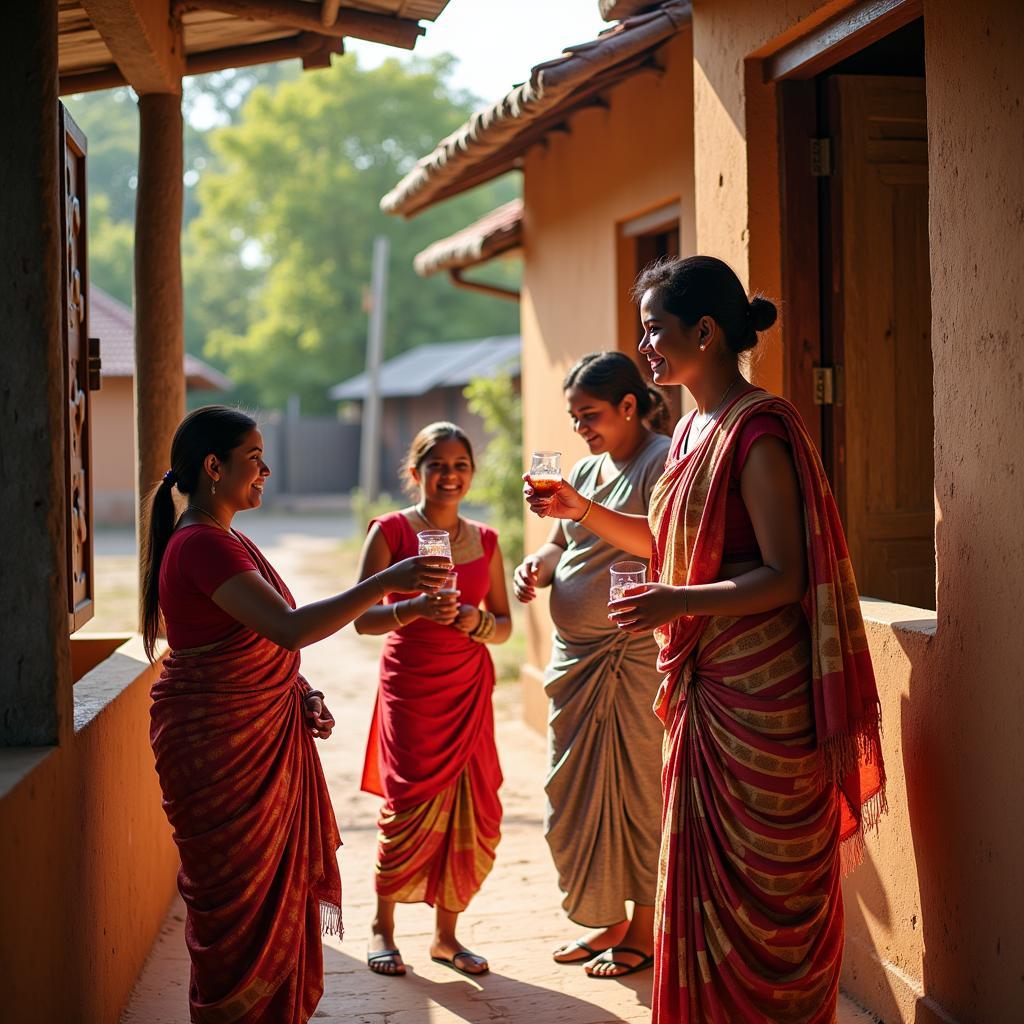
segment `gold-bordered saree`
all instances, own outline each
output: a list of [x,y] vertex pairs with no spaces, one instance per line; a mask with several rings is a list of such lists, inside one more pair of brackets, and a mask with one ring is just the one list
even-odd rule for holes
[[878,700],[856,585],[839,516],[819,457],[796,410],[784,400],[754,388],[735,399],[697,446],[684,457],[677,439],[651,501],[655,579],[674,585],[697,585],[717,580],[723,557],[726,497],[737,438],[749,416],[773,414],[783,422],[802,491],[809,584],[802,603],[743,617],[683,616],[656,631],[663,682],[654,708],[665,725],[663,830],[656,909],[654,1024],[713,1021],[725,1024],[829,1024],[834,1021],[843,943],[842,874],[860,861],[864,831],[884,809],[884,773],[880,748]]

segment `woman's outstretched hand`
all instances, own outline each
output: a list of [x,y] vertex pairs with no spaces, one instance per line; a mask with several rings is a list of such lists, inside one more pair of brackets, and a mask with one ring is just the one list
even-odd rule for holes
[[637,587],[629,588],[621,599],[609,602],[609,619],[622,630],[632,633],[650,633],[656,628],[670,622],[681,614],[681,588],[659,583],[649,583]]
[[378,578],[388,593],[422,591],[433,592],[440,589],[451,569],[451,561],[441,556],[414,556],[398,562],[378,574]]
[[534,600],[536,596],[536,588],[540,570],[540,559],[535,555],[530,554],[516,568],[513,575],[513,594],[520,603],[527,604]]
[[524,497],[532,512],[542,518],[551,518],[577,520],[583,515],[590,501],[582,497],[572,485],[563,480],[557,491],[543,495],[532,488],[528,475],[523,475],[524,484],[523,491]]
[[328,709],[323,699],[318,696],[311,696],[303,701],[303,709],[307,724],[311,733],[315,738],[326,739],[330,737],[335,724],[335,719]]

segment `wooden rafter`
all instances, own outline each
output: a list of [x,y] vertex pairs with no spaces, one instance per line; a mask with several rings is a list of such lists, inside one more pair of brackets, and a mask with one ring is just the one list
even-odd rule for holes
[[426,31],[417,21],[349,9],[339,10],[332,24],[326,24],[320,7],[297,0],[177,0],[175,11],[181,14],[191,11],[212,10],[248,20],[264,22],[324,35],[358,38],[406,49],[414,49],[417,39]]
[[101,36],[120,72],[139,94],[180,92],[185,65],[180,22],[175,18],[168,18],[167,0],[81,0],[82,7]]
[[[245,67],[301,57],[306,68],[328,67],[331,53],[342,52],[343,41],[339,38],[329,38],[312,33],[300,33],[283,39],[196,53],[186,59],[185,74],[203,74],[238,67]],[[67,95],[120,87],[130,84],[117,67],[111,67],[83,74],[60,76],[60,95]]]

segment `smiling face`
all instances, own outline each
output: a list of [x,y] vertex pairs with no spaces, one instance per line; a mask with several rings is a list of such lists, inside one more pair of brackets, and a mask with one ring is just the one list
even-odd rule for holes
[[635,431],[633,425],[636,415],[636,396],[627,393],[618,405],[596,397],[577,387],[571,387],[565,390],[565,397],[574,429],[587,444],[591,454],[599,454],[609,451],[614,453],[633,442]]
[[216,497],[235,511],[259,507],[262,501],[264,481],[270,474],[270,469],[263,460],[263,440],[261,432],[254,428],[245,434],[238,446],[233,449],[226,460],[219,461],[213,456],[208,457],[216,468]]
[[467,493],[471,485],[474,473],[473,465],[467,447],[457,438],[447,438],[438,441],[427,453],[418,466],[409,470],[420,490],[421,500],[431,504],[457,504]]
[[688,384],[700,371],[702,351],[699,346],[703,332],[708,333],[710,317],[702,317],[693,327],[688,327],[674,314],[665,309],[657,293],[652,289],[644,293],[640,305],[641,322],[644,332],[638,350],[648,360],[655,383],[662,385]]

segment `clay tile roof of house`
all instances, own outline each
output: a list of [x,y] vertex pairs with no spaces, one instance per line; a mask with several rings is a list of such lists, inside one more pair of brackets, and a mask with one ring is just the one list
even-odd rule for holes
[[603,19],[607,21],[621,20],[646,11],[658,6],[660,0],[599,0],[599,10]]
[[[94,284],[89,286],[89,334],[100,339],[101,378],[120,377],[135,377],[134,331],[134,319],[132,309]],[[230,378],[195,356],[185,353],[184,368],[187,387],[196,390],[228,391],[234,386]]]
[[414,268],[419,275],[425,277],[446,270],[461,270],[484,263],[499,256],[511,253],[522,246],[523,201],[517,198],[497,208],[461,230],[428,246],[414,258]]
[[[419,396],[439,387],[462,387],[475,377],[494,377],[505,370],[518,378],[520,370],[521,337],[513,335],[452,342],[423,344],[400,354],[381,364],[379,382],[380,396],[387,398]],[[367,373],[362,373],[331,388],[327,394],[334,401],[365,399],[368,389]]]
[[561,56],[533,67],[528,81],[515,87],[498,102],[473,114],[461,127],[444,139],[381,199],[380,208],[388,214],[411,216],[445,198],[492,179],[520,166],[525,151],[542,140],[548,132],[562,128],[569,113],[588,105],[602,105],[601,91],[643,67],[655,67],[654,50],[691,21],[690,0],[668,0],[648,12],[631,17],[603,31],[595,40],[565,48]]

